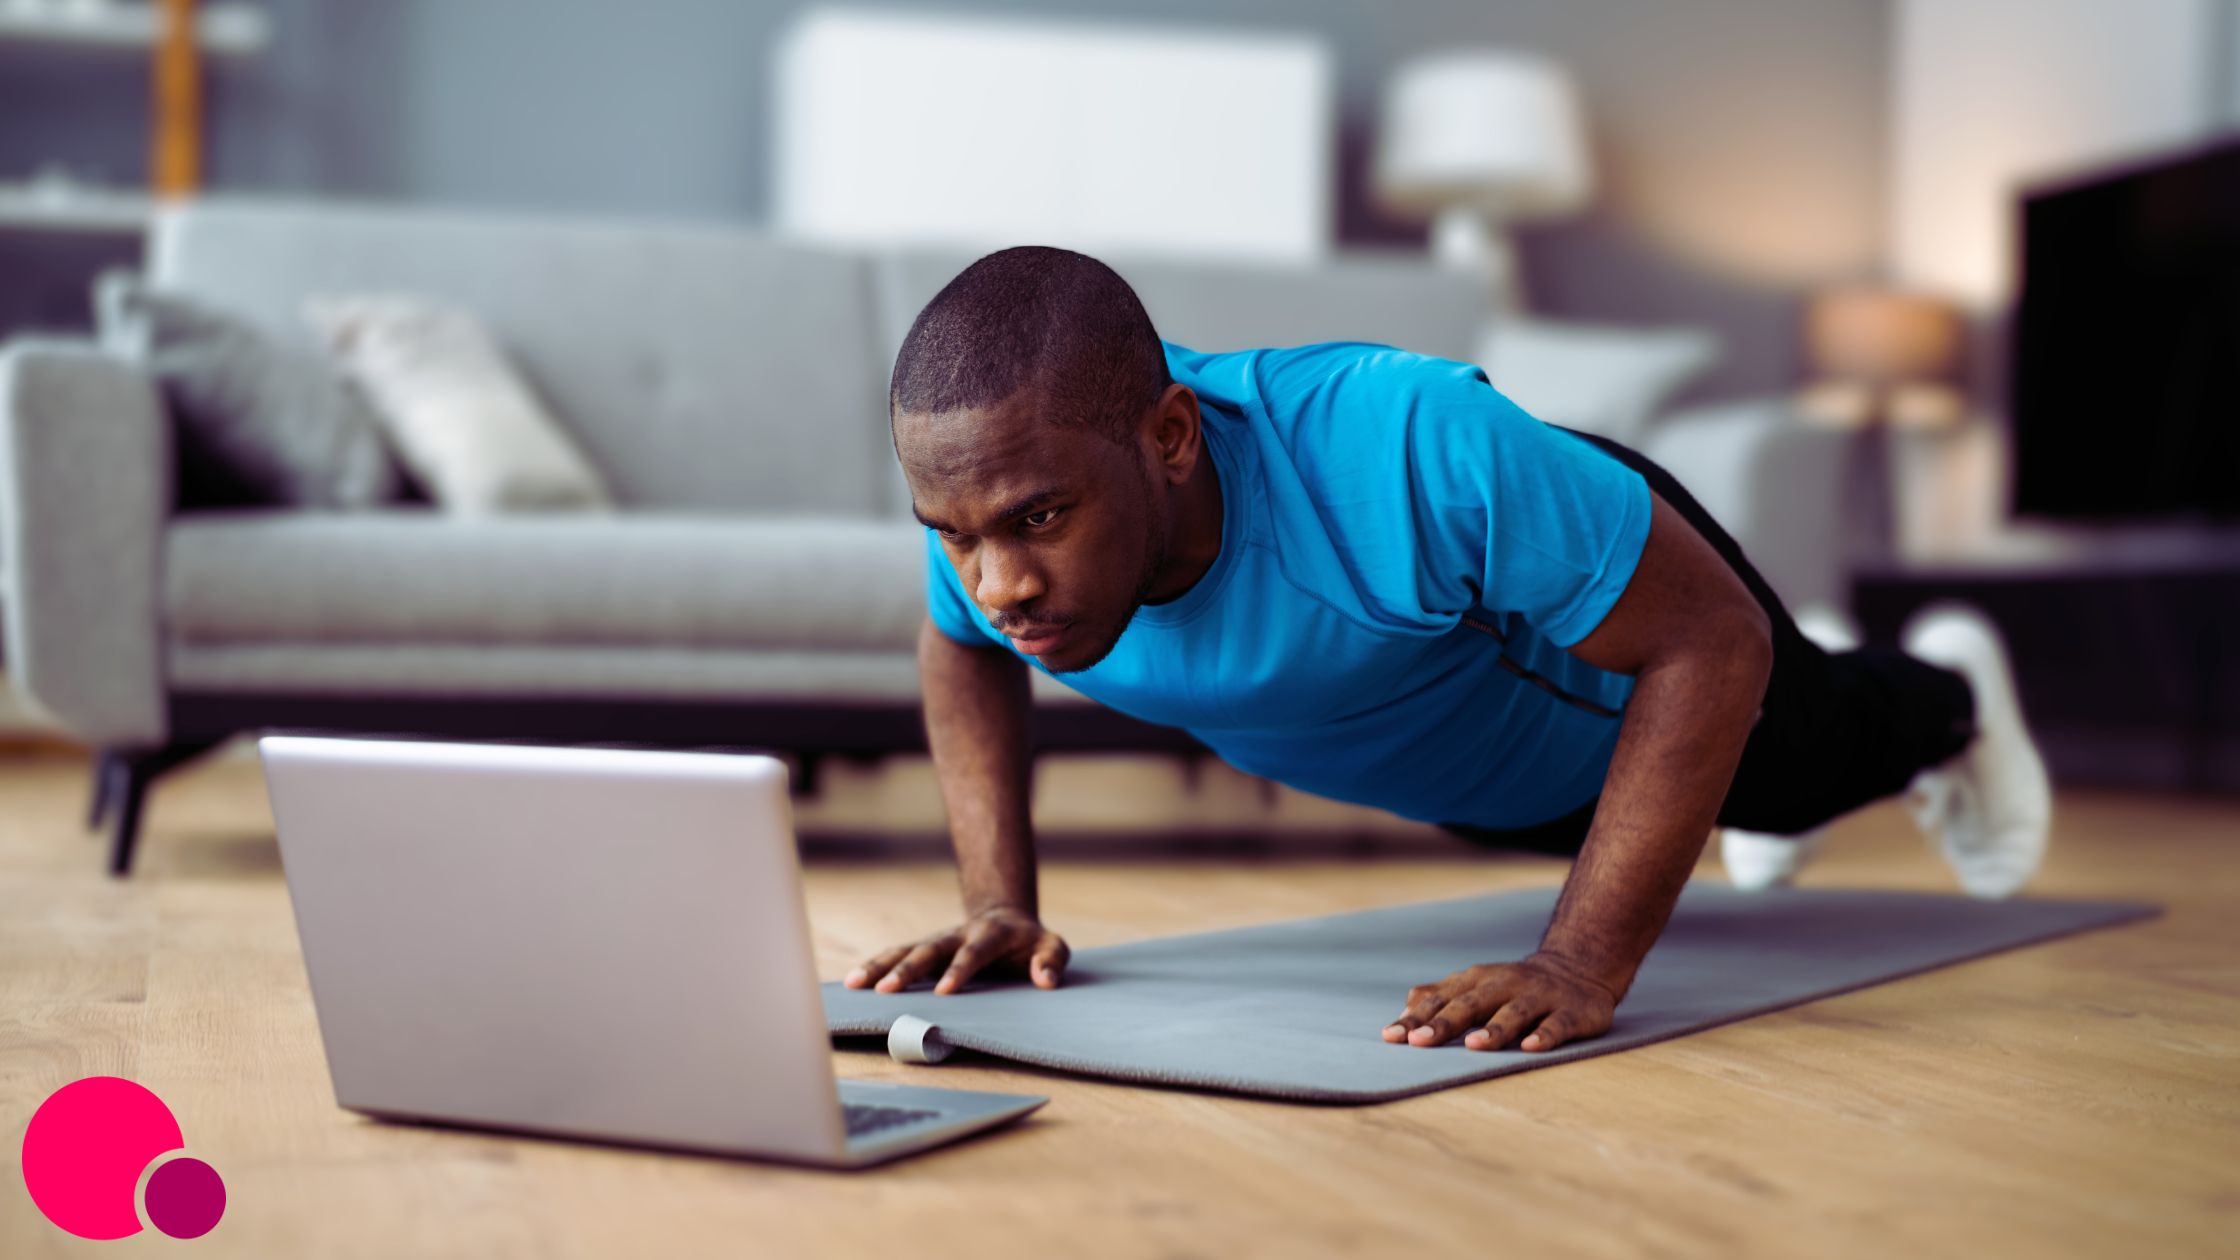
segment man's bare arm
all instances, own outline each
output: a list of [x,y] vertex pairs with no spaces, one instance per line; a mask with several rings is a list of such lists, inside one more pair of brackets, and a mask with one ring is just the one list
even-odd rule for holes
[[1702,537],[1661,498],[1654,498],[1651,543],[1641,562],[1642,571],[1601,626],[1571,650],[1590,664],[1636,676],[1596,816],[1542,942],[1542,950],[1571,960],[1622,998],[1646,954],[1661,933],[1713,827],[1734,775],[1770,676],[1772,653],[1770,621],[1743,583]]
[[846,977],[846,985],[895,992],[940,970],[936,993],[952,993],[989,963],[1026,962],[1033,982],[1046,989],[1057,986],[1070,954],[1064,940],[1040,925],[1030,805],[1030,766],[1027,737],[1030,696],[1027,664],[1000,648],[970,648],[951,639],[928,618],[920,626],[918,657],[928,738],[951,830],[966,917],[960,926],[877,954]]
[[1769,620],[1736,573],[1679,513],[1652,492],[1652,527],[1634,576],[1601,625],[1570,650],[1593,665],[1637,677],[1595,817],[1537,952],[1520,962],[1482,964],[1410,991],[1403,1015],[1385,1030],[1386,1040],[1436,1046],[1461,1033],[1469,1049],[1499,1049],[1529,1030],[1519,1047],[1536,1052],[1605,1032],[1641,963],[1666,924],[1724,800],[1768,682],[1772,655]]
[[1030,700],[1028,665],[999,647],[973,648],[955,642],[928,618],[920,626],[918,654],[927,732],[958,861],[966,914],[1005,905],[1034,917],[1038,912],[1035,859],[1030,812],[1030,769],[1027,728]]

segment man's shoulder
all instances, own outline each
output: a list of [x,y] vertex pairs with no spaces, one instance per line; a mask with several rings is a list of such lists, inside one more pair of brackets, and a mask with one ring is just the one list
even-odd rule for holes
[[1475,403],[1490,401],[1491,390],[1483,371],[1477,365],[1430,356],[1379,342],[1332,341],[1221,352],[1202,351],[1165,342],[1171,376],[1204,398],[1242,412],[1259,411],[1277,431],[1307,437],[1334,421],[1357,437],[1361,419],[1419,413],[1427,402],[1442,400]]
[[1224,376],[1249,372],[1263,384],[1276,383],[1292,388],[1310,388],[1335,378],[1350,381],[1365,379],[1397,384],[1412,380],[1485,379],[1475,365],[1439,358],[1383,343],[1351,340],[1337,340],[1288,345],[1255,347],[1222,351],[1202,350],[1171,341],[1161,342],[1170,370],[1179,380],[1186,376]]

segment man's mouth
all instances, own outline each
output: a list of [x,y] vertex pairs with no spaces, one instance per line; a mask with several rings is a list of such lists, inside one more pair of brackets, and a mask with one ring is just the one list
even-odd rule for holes
[[1027,655],[1040,655],[1052,649],[1062,638],[1067,625],[1051,627],[1031,627],[1022,632],[1005,631],[1015,649]]

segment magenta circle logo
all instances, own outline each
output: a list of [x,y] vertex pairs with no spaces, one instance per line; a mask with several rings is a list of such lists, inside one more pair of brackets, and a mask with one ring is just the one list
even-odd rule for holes
[[163,1159],[184,1147],[183,1133],[168,1107],[146,1087],[119,1077],[99,1076],[79,1079],[53,1092],[34,1114],[24,1136],[21,1161],[26,1186],[35,1205],[56,1226],[81,1238],[107,1241],[141,1232],[140,1210],[163,1234],[184,1239],[202,1236],[217,1224],[225,1209],[224,1183],[208,1163],[184,1155]]

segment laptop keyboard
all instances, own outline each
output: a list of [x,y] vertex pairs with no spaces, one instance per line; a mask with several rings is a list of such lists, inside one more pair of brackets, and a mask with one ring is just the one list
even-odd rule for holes
[[935,1110],[861,1104],[843,1104],[843,1113],[847,1135],[852,1138],[938,1116],[943,1113]]

